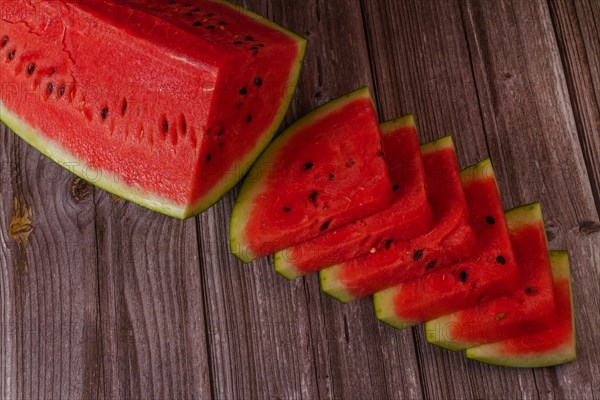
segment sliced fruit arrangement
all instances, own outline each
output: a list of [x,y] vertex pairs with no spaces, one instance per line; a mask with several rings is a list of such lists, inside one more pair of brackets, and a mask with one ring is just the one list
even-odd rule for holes
[[242,187],[232,213],[230,234],[232,252],[245,263],[281,250],[367,216],[388,207],[392,202],[392,187],[382,145],[381,134],[376,114],[369,91],[365,88],[351,93],[312,112],[283,132],[261,156],[252,169]]
[[[394,201],[392,205],[380,212],[284,250],[275,254],[275,270],[290,280],[332,265],[387,247],[395,240],[410,238],[429,230],[433,222],[431,208],[428,201],[423,164],[420,154],[419,140],[413,115],[409,115],[380,125],[385,156],[389,166],[391,183],[394,194]],[[390,225],[390,219],[396,222]]]
[[[464,170],[461,174],[463,185],[470,210],[470,220],[478,240],[478,250],[473,258],[435,271],[419,279],[411,280],[376,294],[374,298],[376,313],[379,319],[397,328],[402,329],[475,305],[481,302],[513,291],[521,287],[521,280],[514,256],[508,229],[492,166],[490,160],[484,160],[478,164]],[[520,240],[525,241],[530,239],[523,234]],[[512,213],[507,213],[507,219],[511,219]],[[508,222],[515,225],[521,220]]]
[[378,319],[400,329],[426,322],[427,341],[454,350],[467,349],[468,358],[502,366],[521,367],[540,367],[561,364],[575,359],[575,336],[568,256],[565,252],[548,252],[540,203],[535,203],[504,212],[492,163],[487,159],[460,172],[451,136],[419,146],[414,118],[407,116],[378,126],[373,104],[367,90],[361,89],[323,106],[290,127],[261,156],[246,180],[234,207],[230,228],[232,252],[246,262],[275,252],[275,270],[290,280],[319,270],[323,290],[343,302],[373,295]]
[[452,139],[448,136],[424,145],[421,150],[429,194],[429,199],[435,220],[434,227],[429,231],[410,240],[393,240],[387,244],[385,248],[365,256],[353,259],[320,271],[322,290],[345,303],[371,294],[404,281],[421,276],[458,261],[472,253],[476,242],[472,229],[468,222],[469,211],[462,186]]
[[16,133],[51,159],[94,184],[127,199],[162,213],[181,218],[189,217],[209,207],[237,182],[274,135],[284,116],[297,81],[306,44],[305,40],[256,15],[220,0],[190,0],[186,3],[160,0],[121,1],[110,0],[49,1],[41,0],[21,1],[3,0],[0,24],[0,72],[4,86],[0,93],[0,118]]

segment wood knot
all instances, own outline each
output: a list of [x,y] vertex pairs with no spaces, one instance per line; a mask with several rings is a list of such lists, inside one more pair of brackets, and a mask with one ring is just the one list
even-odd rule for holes
[[600,222],[588,221],[584,221],[584,222],[580,224],[579,229],[581,234],[586,235],[594,234],[595,233],[600,232]]
[[8,232],[10,238],[18,242],[23,244],[27,242],[29,237],[33,230],[33,226],[30,217],[29,209],[24,201],[17,198],[14,198],[13,215],[10,221]]
[[71,196],[75,203],[79,203],[84,200],[90,195],[92,190],[91,185],[82,179],[77,176],[72,182],[70,190]]

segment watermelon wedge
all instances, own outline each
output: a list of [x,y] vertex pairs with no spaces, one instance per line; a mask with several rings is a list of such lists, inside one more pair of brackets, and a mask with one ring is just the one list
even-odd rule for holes
[[413,116],[409,115],[401,118],[381,124],[383,146],[390,171],[390,177],[394,194],[394,203],[388,208],[378,213],[329,232],[314,239],[306,241],[275,254],[275,270],[288,279],[293,279],[332,265],[369,253],[373,249],[382,249],[393,240],[412,238],[429,230],[433,222],[431,208],[427,200],[427,191],[416,126]]
[[[385,248],[365,256],[350,260],[321,271],[321,285],[323,290],[342,302],[348,302],[361,297],[367,296],[403,281],[417,277],[458,261],[470,255],[475,246],[475,239],[468,221],[468,211],[451,136],[447,136],[436,141],[423,145],[421,150],[431,206],[435,220],[433,230],[409,240],[397,240],[386,244]],[[389,224],[395,224],[392,219]]]
[[552,274],[541,208],[539,202],[528,206],[521,207],[510,212],[507,221],[516,261],[522,280],[523,287],[510,294],[470,308],[430,321],[425,325],[426,337],[429,342],[451,350],[461,350],[479,345],[520,336],[526,333],[535,332],[546,321],[556,316]]
[[208,208],[238,181],[274,135],[284,116],[297,81],[306,44],[305,40],[256,15],[221,0],[190,0],[186,3],[157,0],[80,0],[76,1],[4,0],[0,9],[0,72],[3,82],[0,92],[0,118],[27,142],[54,161],[95,185],[148,208],[179,218],[186,218]]
[[351,93],[312,112],[290,127],[270,145],[251,170],[242,187],[232,213],[230,230],[231,250],[241,260],[245,262],[279,251],[379,211],[389,206],[392,201],[392,187],[384,157],[378,120],[368,89],[364,88]]
[[550,251],[550,257],[552,268],[555,301],[557,314],[555,318],[549,318],[539,326],[539,331],[515,338],[471,348],[466,351],[467,358],[499,366],[529,368],[549,367],[566,363],[576,359],[576,341],[570,270],[569,263],[569,254],[565,251]]
[[[470,220],[477,238],[479,250],[472,259],[441,269],[417,279],[399,285],[376,294],[374,300],[377,317],[384,322],[399,329],[403,329],[492,299],[521,288],[521,281],[516,264],[492,165],[489,159],[464,170],[461,174],[466,197],[470,210]],[[514,212],[507,215],[511,225],[516,227],[518,221],[511,220],[520,213]],[[528,236],[523,234],[514,240],[529,240]]]

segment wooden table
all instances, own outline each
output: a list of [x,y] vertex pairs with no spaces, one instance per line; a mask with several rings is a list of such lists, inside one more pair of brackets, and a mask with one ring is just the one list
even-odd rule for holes
[[244,267],[228,253],[228,221],[236,190],[200,217],[183,222],[158,215],[96,189],[51,162],[3,127],[0,140],[0,399],[168,399],[191,398],[247,399],[548,398],[585,399],[600,398],[600,35],[600,1],[596,0],[472,0],[248,0],[241,3],[307,37],[310,42],[298,91],[286,120],[286,125],[318,105],[364,84],[372,87],[383,120],[407,113],[416,113],[422,142],[453,133],[462,167],[491,155],[506,208],[541,199],[551,248],[571,251],[578,330],[578,362],[556,368],[525,370],[495,368],[466,360],[463,356],[426,345],[421,327],[401,333],[376,321],[370,300],[343,305],[320,293],[316,275],[290,283],[274,274],[269,258]]

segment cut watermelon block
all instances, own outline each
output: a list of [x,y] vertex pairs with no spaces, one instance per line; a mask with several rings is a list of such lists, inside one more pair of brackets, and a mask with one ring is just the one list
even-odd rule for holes
[[[514,257],[507,226],[492,166],[490,160],[486,160],[463,171],[461,175],[470,212],[470,220],[479,243],[477,255],[471,259],[434,272],[420,278],[399,285],[376,294],[374,300],[377,317],[392,326],[401,329],[467,308],[521,288],[521,281]],[[528,240],[527,236],[523,235],[516,239]],[[512,226],[516,225],[516,221],[511,221]]]
[[[431,208],[436,222],[432,230],[409,240],[397,240],[387,244],[384,249],[334,266],[321,271],[321,285],[323,290],[342,302],[346,302],[369,295],[403,281],[414,278],[460,260],[470,255],[475,245],[474,235],[468,223],[468,211],[452,140],[449,136],[422,146],[422,155]],[[389,224],[396,223],[390,219]]]
[[305,48],[305,40],[256,15],[225,2],[216,0],[190,0],[186,3],[154,0],[128,1],[106,0],[46,1],[4,0],[1,7],[0,32],[0,73],[4,82],[0,91],[0,118],[21,137],[48,157],[86,180],[119,196],[162,213],[181,218],[189,217],[209,207],[237,182],[273,136],[284,116],[297,81]]
[[388,208],[378,213],[329,232],[314,239],[306,241],[275,254],[275,270],[289,280],[368,253],[373,249],[382,249],[393,240],[406,239],[419,235],[430,229],[433,222],[431,208],[427,200],[427,192],[416,127],[413,117],[411,115],[388,122],[381,125],[383,146],[390,171],[390,176],[394,193],[394,203]]
[[507,218],[509,231],[517,264],[522,279],[523,287],[509,295],[500,297],[489,302],[430,321],[425,325],[426,337],[429,342],[455,351],[519,336],[539,330],[543,323],[555,316],[553,280],[541,208],[539,202],[510,211]]
[[538,332],[511,339],[501,341],[472,348],[466,351],[467,358],[499,366],[529,368],[534,368],[554,366],[576,360],[576,346],[575,323],[573,307],[571,280],[569,264],[569,257],[567,251],[551,251],[550,256],[552,268],[555,301],[557,313],[557,317],[547,319]]
[[252,169],[241,190],[232,213],[230,233],[232,253],[245,262],[279,251],[389,207],[392,201],[392,189],[382,147],[381,136],[376,114],[368,89],[364,88],[347,95],[312,112],[285,131],[263,154]]

